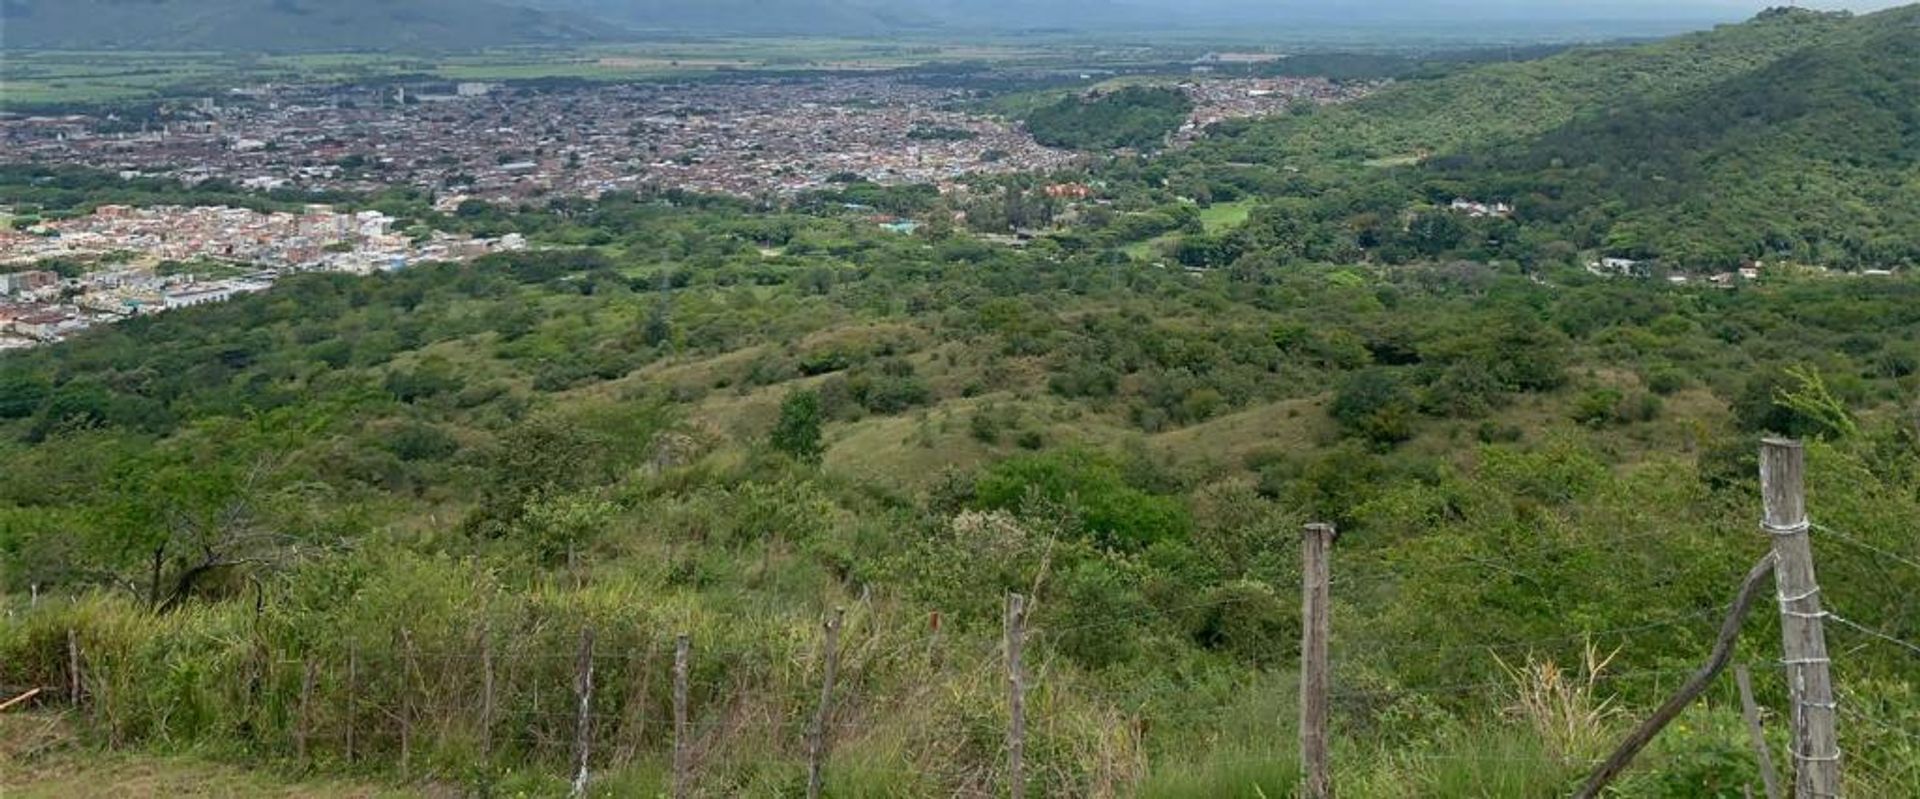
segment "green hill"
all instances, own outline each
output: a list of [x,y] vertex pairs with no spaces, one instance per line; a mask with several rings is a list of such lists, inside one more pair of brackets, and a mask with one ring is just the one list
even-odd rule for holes
[[1717,83],[1667,96],[1642,98],[1586,113],[1520,147],[1469,146],[1466,157],[1436,162],[1436,172],[1465,179],[1476,195],[1519,199],[1523,221],[1563,228],[1605,227],[1605,248],[1617,254],[1704,265],[1726,265],[1752,258],[1784,258],[1868,268],[1920,261],[1920,142],[1920,7],[1853,20],[1823,41]]
[[8,49],[137,50],[197,50],[253,52],[465,49],[500,45],[578,41],[599,36],[595,24],[492,0],[7,0],[0,4],[0,41]]
[[1319,111],[1309,117],[1253,126],[1231,146],[1251,159],[1315,158],[1354,162],[1401,156],[1442,154],[1478,146],[1502,146],[1544,134],[1583,116],[1623,104],[1642,103],[1686,95],[1768,66],[1788,54],[1845,36],[1866,24],[1851,17],[1808,12],[1773,16],[1644,45],[1582,48],[1534,61],[1488,65],[1430,80],[1410,80],[1358,103]]
[[[1227,200],[1247,193],[1281,200],[1295,210],[1284,218],[1258,214],[1219,261],[1294,234],[1276,228],[1311,223],[1314,256],[1400,262],[1446,256],[1569,264],[1592,252],[1659,261],[1687,271],[1726,270],[1749,260],[1783,260],[1859,269],[1920,264],[1920,26],[1920,6],[1861,16],[1786,10],[1765,13],[1750,22],[1643,46],[1582,49],[1527,63],[1487,65],[1434,78],[1405,80],[1361,102],[1264,121],[1226,123],[1208,140],[1164,163],[1174,191]],[[1472,219],[1440,212],[1454,197],[1514,204],[1514,219]]]

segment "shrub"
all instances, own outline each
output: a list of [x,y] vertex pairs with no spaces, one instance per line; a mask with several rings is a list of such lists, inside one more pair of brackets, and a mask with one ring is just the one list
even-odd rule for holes
[[788,395],[781,404],[779,418],[771,434],[771,443],[774,448],[804,462],[818,463],[824,454],[821,425],[821,406],[819,394],[808,391],[796,391]]
[[1148,494],[1127,484],[1119,467],[1103,454],[1066,450],[1009,458],[991,467],[976,480],[975,493],[977,506],[990,509],[1020,509],[1031,495],[1058,504],[1077,514],[1086,532],[1100,545],[1133,550],[1159,540],[1185,539],[1191,527],[1190,514],[1176,498]]
[[1345,431],[1378,444],[1393,444],[1413,437],[1412,422],[1415,415],[1415,408],[1412,396],[1395,374],[1385,369],[1370,369],[1352,374],[1343,382],[1328,411]]

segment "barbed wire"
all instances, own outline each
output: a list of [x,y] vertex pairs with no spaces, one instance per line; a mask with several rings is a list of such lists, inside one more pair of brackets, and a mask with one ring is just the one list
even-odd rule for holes
[[[1607,537],[1603,539],[1559,542],[1525,549],[1523,554],[1534,556],[1575,553],[1599,546],[1615,547],[1622,544],[1653,538],[1671,538],[1672,531],[1664,529],[1650,529],[1644,532],[1628,535]],[[1456,561],[1433,564],[1419,564],[1417,568],[1423,575],[1459,569],[1486,568],[1495,565],[1486,558],[1464,557]],[[1389,567],[1403,565],[1385,559],[1359,560],[1356,564],[1350,555],[1343,564],[1336,553],[1335,569],[1356,565],[1365,568],[1370,566]],[[1391,579],[1404,576],[1390,573],[1385,575],[1365,575],[1370,579]],[[1346,580],[1352,582],[1365,582],[1352,576],[1346,576]],[[1343,579],[1337,574],[1333,581],[1338,585]],[[1514,559],[1510,557],[1506,560],[1511,564]]]
[[1826,525],[1818,523],[1811,523],[1811,528],[1844,543],[1915,569],[1920,571],[1920,562],[1885,549]]
[[1904,648],[1916,656],[1920,656],[1920,644],[1905,640],[1877,629],[1850,620],[1831,611],[1827,610],[1822,613],[1827,618],[1841,625],[1885,642]]

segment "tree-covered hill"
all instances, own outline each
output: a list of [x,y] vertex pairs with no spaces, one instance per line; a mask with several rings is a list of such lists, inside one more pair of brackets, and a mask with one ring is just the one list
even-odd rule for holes
[[1241,160],[1334,159],[1348,162],[1444,154],[1478,146],[1491,147],[1527,141],[1581,118],[1618,107],[1683,96],[1763,68],[1792,53],[1849,35],[1880,18],[1796,12],[1768,15],[1743,23],[1644,45],[1580,48],[1540,60],[1489,65],[1428,80],[1414,80],[1351,105],[1317,110],[1311,115],[1254,126],[1225,146]]
[[1857,20],[1825,42],[1795,51],[1762,68],[1673,96],[1640,99],[1581,116],[1520,147],[1467,147],[1465,157],[1436,160],[1436,172],[1464,179],[1474,196],[1518,199],[1524,221],[1575,229],[1605,229],[1605,248],[1620,255],[1703,265],[1729,265],[1745,259],[1781,258],[1868,268],[1920,262],[1920,152],[1920,7]]
[[9,49],[27,49],[279,52],[469,49],[505,45],[592,40],[605,32],[591,22],[492,0],[6,0],[0,3],[0,44]]
[[1128,86],[1091,96],[1067,96],[1052,104],[1035,109],[1026,115],[1025,124],[1036,140],[1048,146],[1092,150],[1124,148],[1151,150],[1159,148],[1187,119],[1193,108],[1193,102],[1178,88]]
[[[1860,270],[1920,266],[1920,122],[1920,26],[1920,6],[1857,17],[1792,10],[1771,11],[1743,24],[1637,47],[1577,50],[1528,63],[1491,65],[1405,81],[1360,102],[1260,121],[1224,123],[1198,145],[1153,164],[1118,164],[1110,170],[1113,181],[1156,199],[1228,200],[1263,196],[1286,214],[1254,213],[1250,224],[1216,242],[1197,238],[1184,261],[1222,267],[1248,251],[1399,263],[1440,256],[1510,259],[1525,264],[1576,264],[1605,255],[1652,261],[1678,272],[1722,272],[1752,261],[1783,261]],[[1514,205],[1513,217],[1474,218],[1447,210],[1455,198]]]

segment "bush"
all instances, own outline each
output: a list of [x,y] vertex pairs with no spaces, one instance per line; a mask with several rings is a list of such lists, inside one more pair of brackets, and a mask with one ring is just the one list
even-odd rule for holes
[[1358,436],[1377,444],[1388,445],[1406,440],[1413,435],[1412,423],[1416,413],[1412,396],[1395,373],[1381,368],[1355,372],[1343,382],[1329,409],[1331,415],[1347,433]]
[[1136,549],[1160,540],[1184,540],[1191,529],[1191,518],[1185,506],[1175,498],[1153,495],[1128,485],[1117,465],[1103,454],[1066,450],[1014,457],[993,465],[975,481],[975,503],[980,508],[1018,510],[1033,496],[1062,506],[1076,514],[1085,530],[1097,544],[1111,548]]
[[819,395],[809,391],[796,391],[788,395],[781,404],[779,418],[771,434],[771,443],[774,448],[804,462],[818,463],[824,454],[821,428],[822,418]]

